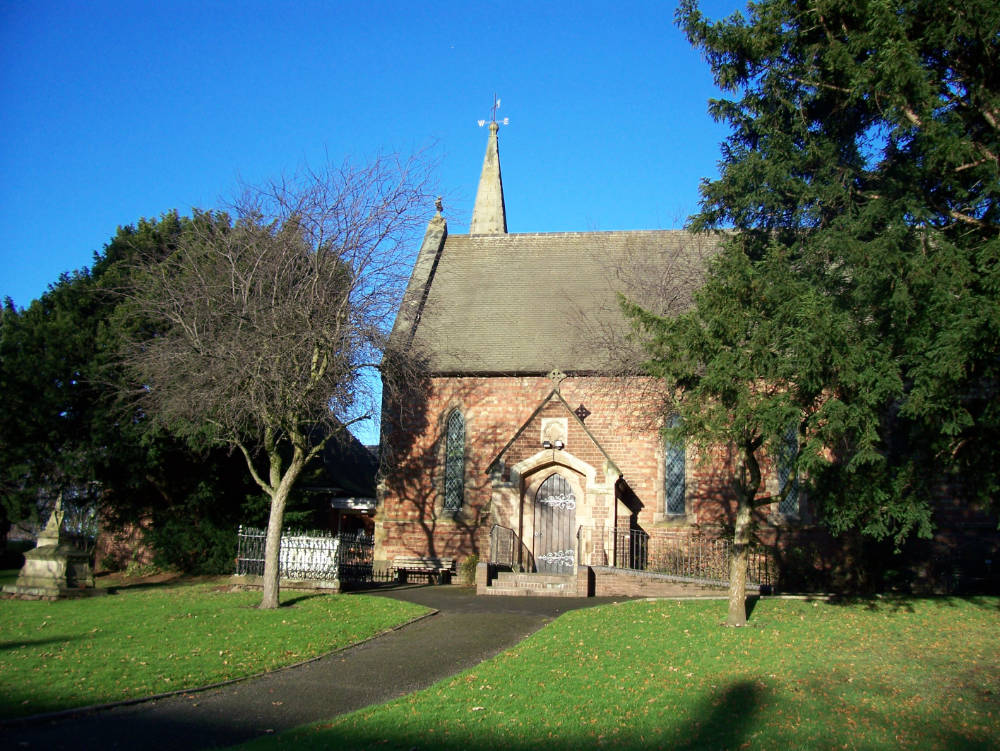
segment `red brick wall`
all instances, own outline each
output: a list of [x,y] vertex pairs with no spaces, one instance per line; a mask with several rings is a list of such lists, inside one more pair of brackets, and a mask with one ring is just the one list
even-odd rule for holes
[[[460,560],[473,553],[485,557],[491,521],[488,514],[493,483],[486,470],[553,389],[553,382],[544,377],[471,377],[432,379],[408,398],[409,411],[388,409],[385,418],[386,447],[381,500],[377,520],[378,557],[390,560],[398,555],[453,556]],[[653,515],[663,511],[662,442],[658,432],[658,410],[641,381],[628,385],[612,379],[596,377],[569,377],[561,383],[560,392],[572,411],[582,404],[591,412],[584,422],[599,447],[556,397],[547,402],[502,456],[507,468],[541,451],[541,419],[552,417],[567,418],[566,451],[595,468],[601,482],[606,461],[602,448],[621,472],[640,507],[636,522],[649,532],[657,525]],[[716,464],[702,464],[689,459],[687,490],[693,515],[679,526],[691,530],[690,521],[712,524],[731,518],[727,476]],[[466,433],[466,484],[463,510],[454,518],[442,510],[443,443],[447,416],[456,407],[464,413]],[[721,453],[716,461],[727,461]]]
[[154,553],[151,547],[144,542],[144,533],[151,523],[151,519],[146,519],[140,524],[129,523],[120,528],[110,529],[102,525],[98,534],[95,545],[94,562],[95,571],[121,570],[132,564],[143,566],[151,564],[154,558]]
[[[388,404],[384,417],[383,473],[376,524],[377,558],[388,561],[400,555],[454,556],[459,563],[470,555],[488,557],[492,479],[485,470],[552,391],[553,382],[544,377],[436,378],[416,385],[401,399],[406,409],[395,410]],[[635,519],[620,518],[620,525],[637,525],[651,535],[654,546],[672,537],[671,545],[684,547],[685,537],[718,537],[733,520],[733,497],[728,479],[733,460],[722,447],[714,450],[710,461],[700,462],[689,450],[686,471],[687,516],[663,517],[663,454],[656,416],[662,412],[653,387],[640,381],[627,384],[600,377],[569,377],[560,384],[561,395],[573,411],[582,403],[591,412],[584,424],[618,468],[640,507]],[[775,547],[780,569],[798,567],[819,572],[818,582],[838,580],[837,571],[859,568],[849,540],[835,540],[814,524],[804,501],[800,520],[781,520],[767,505],[757,511],[759,540]],[[977,567],[990,558],[994,577],[1000,568],[995,517],[983,522],[965,504],[943,500],[937,513],[939,528],[933,548],[921,556],[929,562],[950,560],[973,540],[982,543],[976,550]],[[542,417],[567,417],[566,451],[594,467],[601,482],[606,458],[557,398],[546,404],[502,456],[507,469],[540,451]],[[442,512],[443,437],[448,413],[461,408],[466,426],[465,504],[457,517]],[[778,491],[774,468],[765,463],[763,494]],[[579,480],[586,491],[586,477]],[[616,513],[609,508],[609,522]]]

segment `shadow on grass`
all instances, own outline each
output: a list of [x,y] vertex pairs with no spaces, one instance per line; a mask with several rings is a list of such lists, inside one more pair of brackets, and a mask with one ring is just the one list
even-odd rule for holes
[[743,681],[733,684],[709,700],[703,708],[703,715],[681,730],[678,735],[684,740],[682,744],[672,747],[680,751],[692,751],[709,748],[738,748],[755,722],[757,711],[771,691],[753,682]]
[[156,590],[166,590],[176,588],[181,585],[166,582],[161,583],[127,584],[119,585],[115,585],[104,587],[109,595],[125,594],[131,592],[136,592]]
[[223,584],[228,582],[228,577],[212,576],[194,576],[176,575],[161,579],[137,579],[133,580],[125,579],[118,581],[107,579],[110,574],[99,574],[94,577],[98,587],[107,590],[109,594],[116,594],[126,592],[135,592],[151,590],[165,590],[190,587],[194,585],[218,583]]
[[818,598],[835,605],[862,607],[872,612],[909,613],[914,612],[914,604],[920,602],[935,602],[954,607],[961,605],[970,605],[979,609],[1000,611],[1000,597],[985,595],[916,595],[901,594],[895,595],[860,596],[852,595],[836,595],[825,598]]
[[[597,735],[584,724],[574,727],[564,724],[557,735],[536,733],[484,712],[484,722],[476,727],[437,724],[425,716],[420,730],[404,722],[367,720],[362,715],[305,726],[276,735],[258,725],[234,722],[230,716],[210,714],[179,716],[152,712],[100,713],[57,723],[0,721],[11,746],[42,748],[63,745],[103,749],[111,736],[124,748],[168,748],[209,749],[247,742],[243,749],[340,749],[394,751],[527,751],[543,748],[547,751],[575,751],[597,747],[626,751],[662,748],[681,750],[759,748],[778,747],[770,742],[782,737],[770,735],[764,705],[773,705],[775,691],[759,683],[742,681],[722,687],[704,699],[689,721],[675,724],[666,713],[654,732],[623,728],[621,732]],[[930,737],[924,725],[891,722],[894,728],[916,740],[933,738],[932,747],[976,751],[996,748],[996,733],[985,728],[960,733],[950,727],[937,729]],[[828,748],[851,737],[833,733]],[[889,726],[889,718],[875,716],[871,719]]]
[[666,728],[657,736],[627,728],[620,733],[609,733],[598,737],[564,725],[557,736],[537,737],[521,732],[517,726],[485,725],[481,730],[431,725],[422,729],[412,729],[390,722],[383,728],[376,722],[337,725],[326,723],[303,727],[278,736],[263,737],[248,745],[250,749],[284,748],[292,745],[297,749],[324,749],[335,748],[399,750],[482,751],[492,750],[525,751],[544,747],[548,751],[572,751],[593,747],[598,741],[602,747],[636,751],[652,748],[665,748],[693,751],[708,749],[739,748],[760,721],[759,710],[772,694],[771,690],[759,683],[740,681],[732,684],[710,695],[692,720],[683,724],[673,725],[670,717],[663,717]]
[[[276,736],[260,737],[246,747],[257,751],[294,746],[298,750],[340,748],[406,751],[434,749],[440,751],[526,751],[541,748],[551,751],[572,751],[599,746],[624,751],[637,751],[654,748],[668,748],[677,751],[698,751],[706,749],[768,748],[768,741],[782,736],[771,736],[763,708],[774,703],[775,691],[760,682],[738,681],[717,690],[705,698],[687,722],[674,724],[671,717],[664,716],[658,733],[629,728],[595,735],[584,730],[563,725],[558,735],[535,735],[500,716],[492,723],[487,715],[478,727],[465,727],[462,722],[436,725],[425,718],[421,727],[410,726],[391,713],[381,725],[378,709],[373,719],[365,720],[363,715],[345,718],[342,724],[335,721],[302,727]],[[931,740],[934,747],[978,751],[997,747],[995,734],[981,728],[961,732],[951,727],[939,727],[932,731],[920,723],[898,725],[892,720],[892,727],[916,740]],[[877,726],[890,726],[889,718],[874,711],[868,719]]]
[[288,607],[292,607],[300,603],[311,599],[334,596],[333,593],[321,592],[309,592],[298,594],[282,601],[280,603],[279,607],[283,608]]
[[36,647],[48,644],[64,644],[71,641],[78,641],[83,637],[71,636],[56,636],[56,637],[41,639],[33,639],[9,641],[0,641],[0,651],[16,650],[22,647]]

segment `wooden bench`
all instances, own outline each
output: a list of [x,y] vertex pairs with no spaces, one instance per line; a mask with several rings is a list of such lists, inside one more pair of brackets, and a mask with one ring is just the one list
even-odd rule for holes
[[392,562],[397,574],[397,578],[400,583],[405,583],[410,573],[426,574],[430,583],[447,583],[454,570],[454,558],[412,556],[399,556]]

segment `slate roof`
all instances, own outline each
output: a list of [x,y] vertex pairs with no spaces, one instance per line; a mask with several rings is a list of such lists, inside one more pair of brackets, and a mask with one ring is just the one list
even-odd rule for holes
[[623,341],[628,329],[615,294],[621,292],[659,313],[677,313],[689,306],[692,292],[702,280],[705,263],[717,246],[718,238],[679,230],[475,235],[448,235],[440,217],[428,229],[397,326],[397,336],[407,329],[414,346],[427,357],[432,372],[443,374],[544,374],[557,367],[566,372],[610,372],[628,348],[635,354],[635,346]]

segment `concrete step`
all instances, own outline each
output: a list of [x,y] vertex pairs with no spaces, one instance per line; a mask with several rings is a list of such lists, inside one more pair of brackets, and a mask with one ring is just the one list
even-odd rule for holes
[[553,597],[576,597],[577,593],[575,587],[538,589],[538,588],[517,587],[499,586],[494,585],[476,593],[481,595],[492,596]]
[[521,589],[540,592],[551,591],[555,591],[567,589],[575,589],[575,583],[563,583],[557,584],[551,583],[547,584],[541,583],[522,583],[494,582],[493,586],[496,586],[513,589]]
[[577,584],[575,575],[563,575],[501,572],[492,583],[482,594],[495,595],[522,596],[577,596]]
[[576,577],[573,575],[561,575],[526,573],[499,572],[495,581],[500,584],[507,586],[543,587],[557,585],[561,585],[575,582]]

